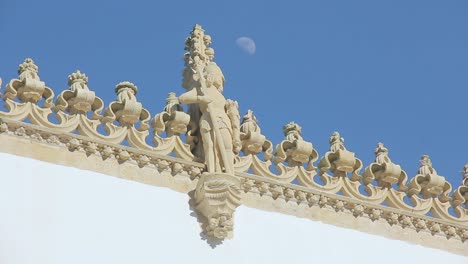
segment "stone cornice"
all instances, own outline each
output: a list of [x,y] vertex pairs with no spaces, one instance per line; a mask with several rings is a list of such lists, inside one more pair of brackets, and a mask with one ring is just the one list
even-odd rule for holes
[[[289,183],[282,183],[266,177],[238,171],[236,175],[241,179],[242,204],[250,207],[308,218],[339,226],[441,249],[451,252],[468,256],[468,227],[462,224],[372,203],[341,195],[313,189]],[[157,186],[164,186],[180,192],[188,193],[194,190],[203,171],[203,164],[174,157],[157,155],[152,152],[115,144],[70,133],[57,133],[50,129],[27,123],[3,119],[0,122],[0,151],[63,165],[76,167]],[[49,155],[53,151],[57,155]],[[111,166],[104,164],[110,162]]]

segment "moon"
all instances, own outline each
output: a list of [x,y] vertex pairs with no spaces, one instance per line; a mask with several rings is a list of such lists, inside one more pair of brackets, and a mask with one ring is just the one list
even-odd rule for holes
[[256,45],[253,39],[248,37],[242,36],[244,37],[240,37],[236,40],[236,44],[244,51],[251,55],[254,55],[256,51]]

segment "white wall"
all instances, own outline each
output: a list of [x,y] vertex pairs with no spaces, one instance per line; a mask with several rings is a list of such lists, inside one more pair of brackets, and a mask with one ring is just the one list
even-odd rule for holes
[[175,192],[171,190],[123,180],[95,173],[0,153],[0,264],[21,263],[47,264],[58,263],[100,263],[110,264],[129,263],[180,263],[187,261],[194,263],[384,263],[468,263],[468,258],[428,248],[336,227],[305,219],[242,207],[236,212],[234,239],[213,248],[200,238],[200,229],[188,206],[188,195]]

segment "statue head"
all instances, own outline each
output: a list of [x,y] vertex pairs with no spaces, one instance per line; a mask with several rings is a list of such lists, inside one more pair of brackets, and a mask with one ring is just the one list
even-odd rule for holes
[[215,62],[211,62],[205,67],[204,71],[204,75],[206,82],[207,87],[214,86],[219,90],[217,91],[223,92],[223,88],[225,80],[222,72]]

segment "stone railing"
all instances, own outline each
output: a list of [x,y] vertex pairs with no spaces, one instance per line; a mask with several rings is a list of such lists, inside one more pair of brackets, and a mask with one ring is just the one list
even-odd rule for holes
[[[420,167],[415,176],[409,179],[407,173],[390,159],[387,148],[380,142],[375,150],[375,161],[364,167],[360,159],[345,147],[344,140],[337,131],[329,138],[330,148],[321,158],[310,142],[303,139],[301,127],[293,122],[284,126],[285,139],[276,146],[263,135],[252,111],[248,111],[232,134],[238,134],[239,143],[234,145],[233,166],[235,178],[220,180],[223,191],[216,187],[216,177],[209,173],[200,151],[190,134],[192,116],[185,112],[176,95],[172,92],[166,100],[166,107],[152,118],[150,113],[137,100],[137,87],[129,82],[121,82],[114,87],[118,98],[106,107],[103,102],[88,86],[88,77],[78,70],[68,76],[69,89],[55,96],[54,91],[39,78],[37,65],[29,58],[19,65],[19,76],[2,87],[2,98],[5,102],[6,111],[0,111],[0,133],[12,137],[24,137],[34,141],[61,146],[69,151],[83,152],[106,159],[116,159],[118,163],[135,162],[141,168],[150,166],[158,170],[168,170],[173,174],[185,173],[190,181],[199,181],[205,173],[210,174],[203,181],[205,185],[197,188],[194,197],[196,211],[208,218],[203,230],[219,240],[225,238],[232,230],[232,214],[246,194],[269,198],[271,203],[282,201],[298,207],[305,205],[310,209],[323,208],[372,221],[381,221],[417,232],[424,231],[434,236],[443,236],[466,244],[468,239],[468,165],[464,165],[463,182],[452,191],[452,185],[433,168],[429,156],[423,155],[420,161]],[[229,198],[222,209],[211,210],[210,199]],[[232,109],[237,109],[237,102],[228,100],[227,113],[232,120],[240,119]],[[209,45],[212,39],[205,36],[203,40]],[[197,81],[193,74],[186,82]],[[231,214],[220,214],[220,210],[228,210]],[[213,51],[207,47],[206,54],[210,55]],[[187,134],[187,142],[180,136]],[[185,70],[184,76],[191,74]],[[148,142],[148,135],[153,143]]]

